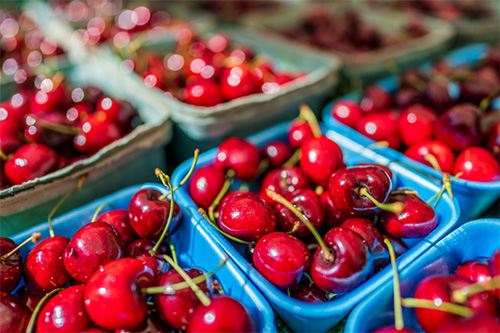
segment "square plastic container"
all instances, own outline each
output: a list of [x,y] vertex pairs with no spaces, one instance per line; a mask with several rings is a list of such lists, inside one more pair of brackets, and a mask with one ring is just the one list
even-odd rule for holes
[[[219,233],[197,212],[198,208],[189,195],[186,186],[178,190],[177,201],[184,207],[188,207],[189,216],[192,220],[204,225],[211,232],[212,236],[237,264],[240,268],[262,292],[274,308],[290,327],[296,332],[326,331],[337,323],[358,303],[386,283],[393,277],[390,265],[379,272],[367,281],[352,291],[338,298],[323,304],[312,304],[299,301],[288,296],[265,279],[244,257],[246,246],[230,241]],[[405,267],[417,258],[446,234],[457,222],[460,211],[457,200],[451,200],[446,194],[441,200],[436,207],[439,223],[436,229],[423,239],[402,239],[411,249],[397,259],[400,267]],[[388,166],[389,160],[371,151],[332,131],[325,133],[341,147],[344,153],[344,161],[349,165],[365,162],[373,162]],[[390,165],[391,169],[396,176],[397,187],[405,187],[417,190],[420,196],[425,199],[430,197],[439,190],[438,186],[414,173],[397,165]],[[272,140],[286,140],[286,133],[290,123],[282,123],[250,137],[249,140],[260,147]],[[189,160],[185,162],[176,169],[173,176],[173,182],[177,183],[185,176],[193,161]],[[216,155],[216,148],[200,155],[198,162],[198,167],[212,163]]]
[[[184,267],[198,267],[208,272],[216,268],[227,256],[212,239],[210,235],[201,224],[198,224],[191,220],[185,206],[180,205],[183,216],[183,220],[178,230],[171,238],[176,250],[180,265]],[[259,332],[275,332],[274,314],[269,304],[261,294],[230,259],[216,272],[215,277],[220,283],[225,293],[238,300],[244,305],[254,319]],[[61,216],[53,220],[53,226],[55,234],[71,238],[81,227],[90,222],[94,213],[98,207],[105,203],[111,204],[103,210],[103,212],[115,209],[128,209],[131,198],[138,191],[144,188],[153,188],[165,194],[166,188],[154,184],[146,184],[142,186],[131,186],[106,197],[101,198]],[[34,232],[42,232],[42,239],[49,237],[48,223],[45,223],[25,231],[11,238],[18,244],[28,238]],[[20,250],[24,259],[35,245],[31,243]]]
[[[412,297],[416,287],[423,278],[436,275],[451,275],[461,263],[480,257],[490,257],[500,246],[500,219],[479,219],[465,224],[448,235],[408,266],[404,268],[398,265],[402,297]],[[379,328],[390,325],[394,325],[393,284],[392,280],[381,288],[377,290],[353,310],[349,316],[345,328],[345,332],[372,332]],[[416,320],[413,309],[403,308],[404,326],[412,328],[419,332],[423,331]]]
[[[458,226],[465,222],[478,217],[500,197],[500,181],[492,182],[477,182],[465,180],[458,178],[452,185],[453,193],[457,198],[461,207],[462,212]],[[362,91],[356,91],[331,102],[323,109],[323,119],[327,127],[348,137],[354,141],[362,145],[367,146],[375,142],[349,126],[343,124],[334,118],[331,114],[332,105],[341,100],[352,100],[359,101],[362,97]],[[407,157],[402,153],[390,148],[381,147],[376,149],[377,153],[390,159],[393,164],[401,163],[402,166],[415,171],[420,171],[422,175],[430,175],[437,183],[441,184],[442,173],[428,166]],[[473,64],[479,62],[488,50],[488,46],[484,44],[477,44],[465,47],[450,53],[443,58],[453,66],[458,66],[466,64]],[[398,86],[398,78],[393,76],[385,79],[378,82],[377,85],[382,86],[390,92],[394,92]],[[450,85],[450,96],[456,96],[456,86]],[[421,67],[427,68],[431,65],[427,64]]]

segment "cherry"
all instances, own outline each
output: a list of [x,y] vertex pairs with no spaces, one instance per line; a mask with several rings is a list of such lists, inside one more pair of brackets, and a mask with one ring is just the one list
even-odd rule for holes
[[129,329],[120,329],[115,330],[115,333],[146,333],[165,332],[169,332],[173,333],[175,331],[169,327],[159,318],[154,308],[150,308],[146,320],[136,327]]
[[256,241],[260,239],[265,235],[274,231],[276,227],[276,215],[270,205],[253,193],[243,193],[232,196],[221,205],[219,216],[219,225],[224,231],[233,236],[245,241]]
[[[208,306],[201,305],[196,308],[191,318],[186,332],[255,332],[256,326],[253,320],[243,305],[238,301],[228,296],[219,296],[213,298]],[[228,313],[229,308],[231,313],[229,317],[227,311]]]
[[29,322],[31,315],[31,311],[16,297],[6,292],[1,291],[0,294],[0,313],[2,314],[0,317],[0,332],[25,332]]
[[301,148],[301,153],[299,162],[301,167],[308,177],[321,185],[326,185],[333,172],[340,168],[343,164],[343,156],[341,148],[334,142],[325,136],[321,136],[319,137],[313,137],[304,142]]
[[109,262],[116,260],[122,257],[123,253],[123,241],[119,232],[113,225],[105,222],[91,222],[78,230],[72,238],[65,251],[64,256],[64,264],[67,271],[73,278],[83,283],[87,283],[92,275],[104,265]]
[[392,212],[384,211],[379,214],[379,223],[387,232],[394,236],[401,238],[413,238],[426,236],[436,228],[438,224],[438,219],[434,210],[431,206],[414,194],[397,194],[395,195],[391,195],[388,200],[389,203],[398,202],[404,203],[404,210],[397,214]]
[[491,274],[492,277],[495,277],[500,275],[500,248],[495,251],[495,252],[491,257],[489,261],[489,267]]
[[82,122],[83,121],[91,114],[94,112],[93,108],[90,104],[83,102],[78,103],[74,104],[69,108],[67,110],[65,115],[67,123],[76,127],[80,127]]
[[422,94],[422,103],[432,109],[439,113],[441,113],[449,109],[452,105],[452,100],[448,90],[448,86],[438,82],[434,81],[430,81],[427,86],[425,90]]
[[286,162],[287,162],[292,155],[292,150],[290,146],[286,143],[281,141],[272,141],[265,145],[263,149],[263,153],[265,157],[269,160],[272,167],[280,167]]
[[75,136],[73,143],[75,148],[80,152],[93,154],[114,141],[122,137],[122,133],[117,124],[108,118],[104,112],[99,112],[89,115],[87,118],[81,125],[81,134]]
[[364,135],[377,142],[382,141],[387,141],[391,149],[398,149],[401,143],[398,127],[398,113],[394,111],[385,111],[383,112],[372,113],[365,116],[357,122],[357,130]]
[[86,287],[84,295],[85,308],[91,320],[99,326],[110,330],[122,328],[132,328],[138,326],[147,317],[147,298],[142,293],[142,288],[146,288],[152,286],[154,281],[154,276],[152,270],[137,259],[131,258],[122,258],[110,262],[97,271],[90,279]]
[[9,103],[4,102],[0,104],[0,131],[3,136],[10,135],[15,136],[21,129],[21,122],[20,122],[22,115],[16,113]]
[[84,293],[86,288],[83,284],[79,286],[73,286],[63,290],[49,300],[43,307],[38,317],[36,327],[38,332],[56,332],[60,331],[65,332],[81,332],[81,331],[94,326],[86,312],[84,302]]
[[11,182],[17,185],[36,178],[41,177],[55,170],[57,167],[59,157],[57,153],[48,147],[40,144],[27,144],[18,149],[5,164],[5,173]]
[[481,112],[475,105],[466,103],[464,104],[458,104],[445,112],[436,121],[434,129],[434,135],[437,140],[447,143],[451,149],[458,152],[468,147],[477,145],[482,141],[483,137],[480,126]]
[[310,181],[306,175],[301,168],[297,167],[292,167],[288,168],[282,168],[273,170],[268,173],[265,177],[262,183],[260,197],[272,205],[273,202],[265,192],[266,189],[269,189],[281,195],[286,196],[299,189],[305,188],[310,185]]
[[227,100],[231,100],[251,94],[255,89],[255,84],[249,71],[247,67],[242,65],[231,67],[226,67],[223,71],[221,75],[220,82],[220,87],[221,95]]
[[[324,218],[324,208],[320,198],[312,189],[299,189],[289,194],[285,198],[301,212],[311,223],[316,229],[320,228]],[[285,232],[290,232],[297,237],[304,237],[310,234],[308,227],[300,222],[292,211],[280,203],[276,203],[273,208],[276,213],[279,229]]]
[[331,259],[325,257],[323,248],[319,248],[314,255],[310,268],[310,275],[313,281],[318,287],[327,292],[341,294],[346,293],[352,290],[368,279],[372,274],[374,267],[373,257],[363,238],[353,231],[345,228],[337,227],[328,231],[324,238],[324,242],[332,254],[333,258]]
[[414,160],[427,165],[431,167],[436,167],[428,159],[432,157],[427,155],[431,154],[436,160],[440,170],[444,172],[451,173],[455,162],[455,158],[451,149],[444,143],[440,141],[434,140],[425,140],[420,142],[415,143],[406,150],[404,154],[408,157]]
[[[9,155],[15,153],[18,149],[24,145],[24,142],[18,138],[10,134],[4,135],[2,131],[0,138],[0,149],[5,155]],[[0,131],[1,133],[1,128]]]
[[327,302],[328,300],[326,293],[320,289],[307,277],[303,276],[301,280],[294,286],[290,290],[290,297],[297,299],[304,302],[315,304],[319,304]]
[[340,101],[334,104],[331,111],[332,116],[339,121],[344,124],[350,127],[355,128],[358,121],[363,115],[363,111],[358,104],[352,101],[347,100],[345,101]]
[[46,124],[55,125],[53,124],[66,126],[66,118],[61,112],[48,112],[38,116],[31,114],[26,116],[24,134],[28,140],[51,147],[58,147],[68,141],[69,137],[68,135],[60,132],[54,131],[49,128],[44,127]]
[[443,325],[439,328],[437,332],[461,332],[465,333],[472,332],[483,332],[485,333],[498,331],[499,323],[498,319],[495,315],[487,314],[477,314],[472,317],[467,319],[452,320],[448,321]]
[[113,121],[117,124],[123,129],[129,129],[132,120],[137,114],[137,112],[133,106],[129,102],[125,101],[118,101],[112,97],[106,96],[108,97],[103,97],[98,101],[95,112],[103,112],[107,117],[109,119]]
[[437,118],[437,113],[430,108],[420,105],[412,105],[404,110],[400,115],[398,122],[399,133],[404,144],[408,146],[421,141],[431,139],[433,130],[433,125]]
[[310,124],[304,119],[298,118],[293,120],[290,125],[287,133],[288,141],[293,148],[297,148],[301,147],[303,143],[314,136]]
[[489,129],[487,133],[486,144],[486,148],[490,151],[496,156],[499,156],[500,152],[500,121],[498,121]]
[[112,210],[99,215],[98,221],[106,222],[114,226],[118,231],[123,241],[123,246],[126,247],[131,243],[137,238],[138,238],[130,223],[128,209],[117,209],[116,210]]
[[401,86],[394,97],[395,102],[395,106],[400,109],[405,109],[415,104],[422,104],[422,96],[421,92],[417,89],[413,87],[405,87]]
[[236,177],[244,181],[252,180],[256,175],[260,162],[260,153],[256,146],[245,140],[238,138],[229,138],[220,145],[218,149],[215,161],[215,166],[234,170]]
[[349,218],[349,216],[338,210],[334,205],[332,201],[328,191],[324,191],[320,196],[322,202],[325,210],[325,215],[323,225],[327,231],[328,230],[335,227],[339,227],[343,222]]
[[16,246],[15,242],[8,238],[0,237],[0,291],[9,293],[13,291],[17,286],[22,279],[23,269],[23,260],[21,255],[19,251],[15,251],[15,252],[5,257],[4,256],[8,254],[17,247]]
[[310,256],[309,251],[303,242],[294,237],[283,232],[273,232],[262,237],[256,244],[253,254],[253,262],[256,269],[267,279],[273,284],[279,288],[283,289],[290,288],[298,282],[306,271],[310,262]]
[[470,260],[465,262],[458,266],[455,272],[455,275],[467,278],[473,282],[477,283],[481,283],[489,281],[492,277],[488,264],[485,263],[478,260]]
[[494,95],[499,86],[498,71],[492,68],[485,67],[476,71],[476,77],[472,78],[468,78],[460,83],[460,95],[459,99],[463,102],[468,102],[478,104],[484,99]]
[[381,87],[382,86],[374,85],[366,88],[364,92],[364,96],[360,103],[361,109],[365,112],[371,112],[386,111],[391,107],[392,103],[392,99],[388,91]]
[[380,233],[375,226],[373,222],[365,218],[350,218],[342,223],[341,227],[352,230],[362,237],[373,255],[375,268],[376,270],[385,267],[389,261],[389,253],[384,243],[384,238]]
[[189,104],[199,106],[210,107],[222,103],[223,101],[219,88],[217,84],[210,80],[196,80],[186,85],[184,89],[184,101]]
[[206,166],[197,169],[193,175],[189,185],[189,192],[191,197],[196,204],[206,210],[214,201],[223,187],[225,182],[225,173],[223,169],[215,166]]
[[499,162],[485,149],[481,147],[469,147],[461,152],[457,158],[453,170],[453,175],[462,172],[461,178],[467,180],[482,182],[489,182],[498,180],[500,176],[500,169]]
[[399,238],[393,236],[385,231],[384,229],[380,228],[379,230],[383,238],[388,240],[393,248],[395,252],[396,257],[400,257],[400,256],[408,251],[408,248],[404,242]]
[[21,286],[17,291],[17,295],[23,304],[24,304],[33,312],[38,304],[46,294],[47,293],[40,293],[35,290],[36,291],[31,291],[25,286]]

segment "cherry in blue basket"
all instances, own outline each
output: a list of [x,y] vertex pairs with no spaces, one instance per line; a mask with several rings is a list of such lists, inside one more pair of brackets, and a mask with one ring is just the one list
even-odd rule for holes
[[229,138],[219,145],[215,161],[215,166],[227,169],[230,169],[234,171],[237,178],[244,181],[251,181],[256,175],[261,159],[261,154],[255,145],[243,139],[237,138]]
[[331,111],[332,116],[339,121],[348,126],[352,128],[355,128],[358,120],[363,116],[363,112],[359,105],[352,101],[347,100],[343,101],[340,101],[334,104]]
[[462,173],[461,178],[468,180],[482,182],[490,182],[500,180],[500,168],[499,163],[487,149],[480,147],[469,147],[461,152],[456,159],[452,174]]

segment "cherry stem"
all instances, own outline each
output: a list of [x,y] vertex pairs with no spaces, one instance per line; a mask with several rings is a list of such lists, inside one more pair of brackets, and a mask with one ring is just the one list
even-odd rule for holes
[[226,178],[222,188],[221,189],[217,196],[212,203],[208,208],[208,215],[211,220],[211,221],[215,223],[214,212],[217,208],[221,201],[227,193],[229,189],[233,179],[236,173],[232,170],[228,170],[226,173]]
[[317,186],[315,189],[315,193],[319,196],[321,196],[323,194],[324,190],[325,189],[321,186]]
[[437,159],[433,154],[429,153],[427,153],[424,157],[425,160],[430,163],[433,168],[441,172],[442,170],[439,163]]
[[35,308],[30,318],[28,325],[26,329],[26,333],[30,333],[34,330],[38,315],[45,304],[46,302],[56,294],[65,289],[63,288],[58,288],[51,291],[44,296],[39,302]]
[[299,228],[301,224],[301,222],[299,221],[295,221],[294,224],[293,228],[289,231],[285,233],[289,234],[294,234]]
[[321,137],[322,133],[317,119],[312,110],[307,105],[303,104],[300,107],[300,115],[309,125],[310,126],[313,133],[314,137]]
[[498,94],[500,93],[500,87],[497,87],[491,94],[481,100],[479,104],[479,109],[484,112],[488,108],[490,104],[492,99]]
[[418,192],[414,190],[393,190],[395,191],[391,191],[391,195],[405,194],[406,195],[418,195]]
[[300,159],[300,155],[301,151],[299,147],[298,149],[296,149],[292,156],[283,164],[282,164],[281,168],[289,168],[294,166],[298,163]]
[[459,303],[465,303],[469,297],[475,294],[480,293],[486,291],[500,289],[500,275],[487,281],[479,283],[475,283],[461,289],[453,291],[452,296],[452,301]]
[[299,218],[301,222],[305,224],[323,250],[325,260],[330,261],[334,260],[333,254],[329,251],[320,235],[305,215],[301,212],[291,203],[279,194],[269,189],[266,189],[266,194],[273,200],[283,205],[290,210]]
[[[154,256],[156,253],[161,244],[168,233],[168,229],[170,225],[171,221],[173,217],[174,207],[174,193],[175,192],[171,191],[170,205],[170,209],[167,221],[163,231],[160,237],[154,246],[150,251],[150,254]],[[170,179],[171,178],[166,175],[165,181],[167,184],[167,188],[172,188],[171,181],[170,183]]]
[[388,239],[384,239],[384,243],[385,243],[389,251],[391,263],[393,270],[393,283],[394,303],[395,327],[398,331],[404,328],[404,321],[402,312],[401,297],[400,284],[398,271],[396,263],[396,256],[392,244]]
[[0,258],[0,260],[5,260],[16,252],[25,245],[29,243],[30,241],[34,243],[37,243],[41,238],[41,233],[37,232],[35,233],[34,233],[27,239],[12,250],[6,254],[2,255]]
[[268,168],[270,164],[270,161],[266,158],[261,160],[258,166],[254,179],[258,179]]
[[91,220],[91,223],[96,221],[98,216],[103,209],[108,206],[110,206],[111,205],[107,203],[103,203],[105,204],[100,205],[96,210]]
[[173,261],[173,259],[166,255],[161,256],[173,267],[186,282],[199,299],[201,303],[205,306],[209,306],[211,303],[210,299],[206,296],[206,295],[199,287],[184,270]]
[[50,122],[37,118],[37,121],[41,127],[52,131],[56,132],[73,136],[79,135],[80,133],[79,129],[69,126]]
[[53,84],[53,90],[57,88],[63,81],[65,78],[65,76],[63,72],[61,71],[59,71],[53,75],[51,79],[51,80]]
[[428,198],[427,202],[429,205],[432,201],[432,200],[436,199],[432,207],[435,207],[440,200],[445,190],[447,190],[450,195],[450,198],[453,199],[453,195],[451,191],[451,184],[464,173],[460,172],[455,175],[453,179],[449,180],[449,174],[447,173],[443,173],[443,184],[440,190],[429,199]]
[[8,161],[9,159],[9,158],[0,148],[0,158],[5,161]]
[[227,238],[236,242],[244,244],[252,245],[256,244],[255,243],[242,240],[235,237],[225,232],[218,226],[216,222],[212,221],[208,216],[206,212],[203,208],[199,208],[198,211],[217,231]]
[[48,216],[48,222],[50,238],[55,236],[52,225],[52,218],[56,212],[57,210],[71,195],[73,193],[81,188],[82,184],[88,176],[89,175],[82,175],[75,186],[60,199],[51,211]]
[[169,246],[171,253],[171,255],[173,259],[176,263],[178,263],[177,258],[175,247],[172,242],[170,237],[166,238],[168,239]]
[[375,142],[365,147],[365,148],[373,150],[373,149],[377,149],[382,147],[387,148],[389,147],[389,142],[387,141],[377,141],[379,142]]
[[[199,149],[195,149],[193,159],[193,161],[190,169],[186,175],[176,187],[172,189],[167,193],[161,196],[160,196],[159,200],[163,200],[178,189],[188,181],[192,174],[196,166],[198,158],[200,152]],[[156,169],[155,172],[156,174],[156,170],[158,170],[162,173],[164,174],[160,169]],[[156,175],[162,179],[157,173]],[[166,186],[164,182],[163,184]]]
[[361,187],[358,191],[359,195],[367,197],[371,201],[379,208],[393,213],[398,214],[402,213],[405,207],[405,206],[402,202],[386,203],[381,203],[372,196],[371,195],[366,187]]
[[438,310],[446,312],[467,318],[474,316],[474,311],[467,307],[466,307],[452,303],[446,302],[442,302],[438,307],[432,300],[409,298],[402,298],[402,306],[409,308],[422,308],[429,309]]

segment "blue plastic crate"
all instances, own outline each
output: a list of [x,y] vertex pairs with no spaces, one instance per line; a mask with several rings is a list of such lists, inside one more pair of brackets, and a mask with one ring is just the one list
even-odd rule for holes
[[[197,211],[198,207],[192,200],[186,190],[189,187],[185,186],[178,192],[177,201],[184,207],[189,207],[189,213],[194,223],[201,223],[209,229],[213,237],[268,299],[275,309],[291,328],[297,331],[326,331],[337,323],[357,304],[369,295],[389,281],[392,277],[391,267],[386,267],[356,289],[339,298],[323,304],[311,304],[296,300],[288,296],[269,282],[244,258],[245,246],[228,240],[214,229]],[[451,200],[446,194],[436,207],[439,223],[438,227],[424,239],[407,239],[403,240],[411,249],[399,258],[398,262],[401,267],[406,267],[453,228],[459,217],[460,209],[456,200]],[[344,161],[349,165],[365,162],[373,162],[385,165],[389,164],[389,160],[371,151],[332,131],[328,131],[327,135],[342,147],[344,154]],[[428,180],[398,165],[392,164],[391,169],[397,175],[396,180],[398,187],[407,187],[417,190],[422,198],[428,198],[438,191],[439,187]],[[271,140],[286,140],[286,133],[290,123],[282,123],[250,137],[249,140],[261,147]],[[173,182],[178,183],[187,173],[193,161],[189,160],[180,165],[173,174]],[[216,148],[200,155],[197,166],[202,166],[212,163],[216,155]]]
[[[444,238],[410,265],[403,269],[399,264],[401,292],[402,297],[412,297],[417,284],[424,278],[430,276],[452,274],[461,263],[479,257],[490,257],[500,246],[500,219],[480,219],[465,224]],[[394,324],[393,293],[393,285],[392,281],[375,292],[368,298],[361,303],[351,312],[346,323],[345,332],[372,332],[378,328]],[[413,309],[403,308],[405,326],[410,327],[420,332],[423,332],[416,320]]]
[[[210,233],[201,225],[191,219],[185,207],[180,204],[183,215],[183,221],[178,230],[172,237],[172,241],[176,249],[180,265],[184,267],[197,267],[207,271],[214,270],[227,256],[212,239]],[[215,275],[226,293],[238,300],[244,305],[256,322],[259,332],[275,332],[274,314],[269,304],[262,295],[237,267],[234,262],[229,259],[224,266],[217,271]],[[167,192],[164,187],[153,184],[146,184],[142,186],[134,186],[126,188],[111,195],[104,197],[61,216],[53,220],[53,226],[55,234],[71,238],[77,230],[91,221],[92,216],[98,207],[106,202],[112,206],[104,208],[103,212],[115,209],[127,209],[133,195],[142,188],[154,188],[163,193]],[[45,223],[27,230],[12,237],[15,242],[19,243],[26,239],[34,232],[42,232],[42,240],[49,236],[49,224]],[[31,244],[21,248],[21,254],[25,259],[35,244]]]
[[[452,184],[453,192],[460,204],[462,213],[458,226],[479,216],[494,202],[500,197],[500,181],[490,182],[479,182],[464,180],[459,178]],[[352,139],[359,144],[366,146],[375,142],[357,131],[343,124],[334,118],[331,114],[331,110],[334,104],[341,100],[352,100],[359,101],[362,96],[362,91],[357,91],[329,103],[323,110],[323,119],[327,127]],[[444,58],[453,66],[476,63],[481,60],[484,55],[488,50],[488,46],[484,44],[476,44],[462,48],[450,53]],[[376,152],[390,159],[393,164],[399,162],[407,167],[422,171],[440,181],[442,178],[442,173],[428,166],[407,157],[402,153],[390,148],[381,147],[376,150]],[[398,86],[398,78],[394,76],[380,81],[377,84],[392,92],[396,90]],[[457,86],[452,84],[449,88],[451,96],[457,96],[459,92]],[[424,70],[430,68],[431,64],[429,62],[421,67]],[[493,103],[495,105],[499,104],[500,100],[496,98]]]

